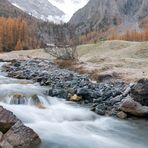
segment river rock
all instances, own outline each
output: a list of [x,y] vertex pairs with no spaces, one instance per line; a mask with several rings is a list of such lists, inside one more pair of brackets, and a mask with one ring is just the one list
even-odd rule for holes
[[117,113],[117,117],[121,119],[123,119],[127,118],[127,114],[125,112],[121,111]]
[[2,133],[6,133],[17,121],[19,121],[16,117],[12,112],[8,111],[1,106],[0,107],[0,130]]
[[[80,96],[85,100],[86,99],[87,100],[91,100],[91,97],[92,93],[91,95],[92,91],[90,89],[84,88],[81,88],[77,89],[77,95]],[[92,101],[93,101],[93,100],[92,99]]]
[[97,114],[101,115],[105,115],[106,108],[105,104],[100,104],[96,106],[95,111]]
[[29,128],[24,125],[23,124],[13,113],[7,110],[0,106],[0,139],[1,137],[0,143],[0,147],[5,148],[22,147],[22,148],[25,147],[30,146],[35,144],[39,144],[41,141],[39,137],[33,130]]
[[82,97],[80,96],[75,95],[70,97],[70,101],[72,101],[77,102],[82,100]]
[[148,115],[148,107],[147,106],[143,106],[139,103],[133,100],[132,98],[128,96],[126,99],[124,99],[120,106],[120,109],[124,112],[129,113],[129,114],[141,117],[147,117]]
[[68,97],[68,92],[64,89],[52,89],[52,92],[50,89],[49,94],[50,96],[55,97],[67,99]]
[[68,92],[71,96],[76,94],[76,90],[74,88],[70,88],[66,90],[68,91]]
[[133,86],[131,90],[131,94],[132,98],[135,98],[133,99],[143,105],[148,106],[148,80],[144,79],[139,80],[134,86]]
[[123,97],[127,97],[125,96],[129,95],[129,93],[130,93],[132,88],[134,85],[134,83],[130,83],[130,85],[126,88],[124,92],[122,93]]
[[8,143],[14,147],[19,147],[23,148],[30,147],[34,145],[38,145],[41,141],[39,137],[33,130],[28,127],[24,126],[22,122],[21,121],[17,121],[19,122],[16,122],[16,124],[10,128],[8,132],[3,136],[3,142],[7,141]]
[[110,104],[113,105],[118,102],[120,102],[123,98],[123,96],[122,95],[118,95],[120,96],[115,96],[117,97],[113,98],[108,102],[112,103]]
[[3,148],[15,148],[6,140],[4,140],[0,142],[0,147]]

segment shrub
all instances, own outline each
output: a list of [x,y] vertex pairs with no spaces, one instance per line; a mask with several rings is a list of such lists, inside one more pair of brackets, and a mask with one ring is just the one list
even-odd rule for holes
[[45,47],[45,51],[49,53],[51,55],[57,59],[62,60],[67,60],[65,61],[70,60],[77,60],[78,58],[77,49],[76,51],[76,46],[65,45],[59,46],[49,45],[49,47],[48,45],[46,49]]

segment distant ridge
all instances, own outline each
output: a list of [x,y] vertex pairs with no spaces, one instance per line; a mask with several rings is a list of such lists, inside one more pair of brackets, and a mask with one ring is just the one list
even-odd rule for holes
[[79,34],[92,31],[106,31],[112,28],[116,27],[116,31],[121,32],[127,31],[127,29],[132,29],[137,31],[141,30],[146,21],[148,21],[148,0],[90,0],[87,5],[83,8],[79,10],[74,14],[69,23],[75,25],[76,27],[76,32]]

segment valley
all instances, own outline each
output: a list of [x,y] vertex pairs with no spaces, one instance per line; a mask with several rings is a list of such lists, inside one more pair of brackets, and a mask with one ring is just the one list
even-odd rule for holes
[[148,124],[147,120],[148,116],[148,11],[148,0],[20,0],[0,0],[0,147],[5,148],[99,148],[147,148]]

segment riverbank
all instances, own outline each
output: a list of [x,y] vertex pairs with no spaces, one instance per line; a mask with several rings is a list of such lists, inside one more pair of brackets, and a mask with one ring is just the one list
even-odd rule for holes
[[[100,115],[112,116],[122,118],[122,119],[127,118],[132,116],[130,115],[139,116],[147,116],[148,112],[147,107],[143,107],[143,105],[148,105],[145,103],[143,104],[139,101],[135,100],[130,96],[132,96],[131,92],[134,87],[136,87],[137,83],[132,83],[128,84],[121,80],[100,82],[98,83],[91,80],[88,75],[82,75],[72,71],[65,69],[61,69],[51,61],[47,60],[39,59],[31,59],[27,60],[14,60],[4,66],[5,72],[7,72],[9,77],[20,79],[32,80],[39,83],[43,86],[48,86],[48,95],[52,97],[64,98],[68,101],[72,101],[88,106],[90,110]],[[137,106],[133,109],[134,104]],[[147,87],[147,82],[146,85]]]
[[[83,105],[63,99],[55,97],[50,97],[48,94],[49,86],[41,86],[37,83],[34,83],[30,80],[23,80],[7,77],[1,73],[0,76],[0,105],[7,109],[7,110],[11,111],[11,115],[15,114],[14,115],[23,122],[24,125],[34,130],[39,136],[42,141],[38,148],[66,148],[92,148],[92,144],[94,148],[126,148],[124,147],[132,148],[130,147],[139,148],[147,148],[148,143],[147,139],[148,135],[148,128],[146,120],[118,120],[114,118],[110,117],[100,116],[93,112],[89,110],[89,108]],[[11,143],[13,142],[13,137],[17,145],[20,142],[26,141],[25,145],[30,143],[24,139],[31,140],[32,138],[27,138],[30,130],[19,132],[22,129],[18,128],[16,132],[15,128],[19,126],[14,126],[9,132],[8,136]],[[20,137],[16,134],[20,133],[22,135]],[[10,116],[4,116],[6,119]],[[33,148],[37,148],[39,146],[36,146]]]

